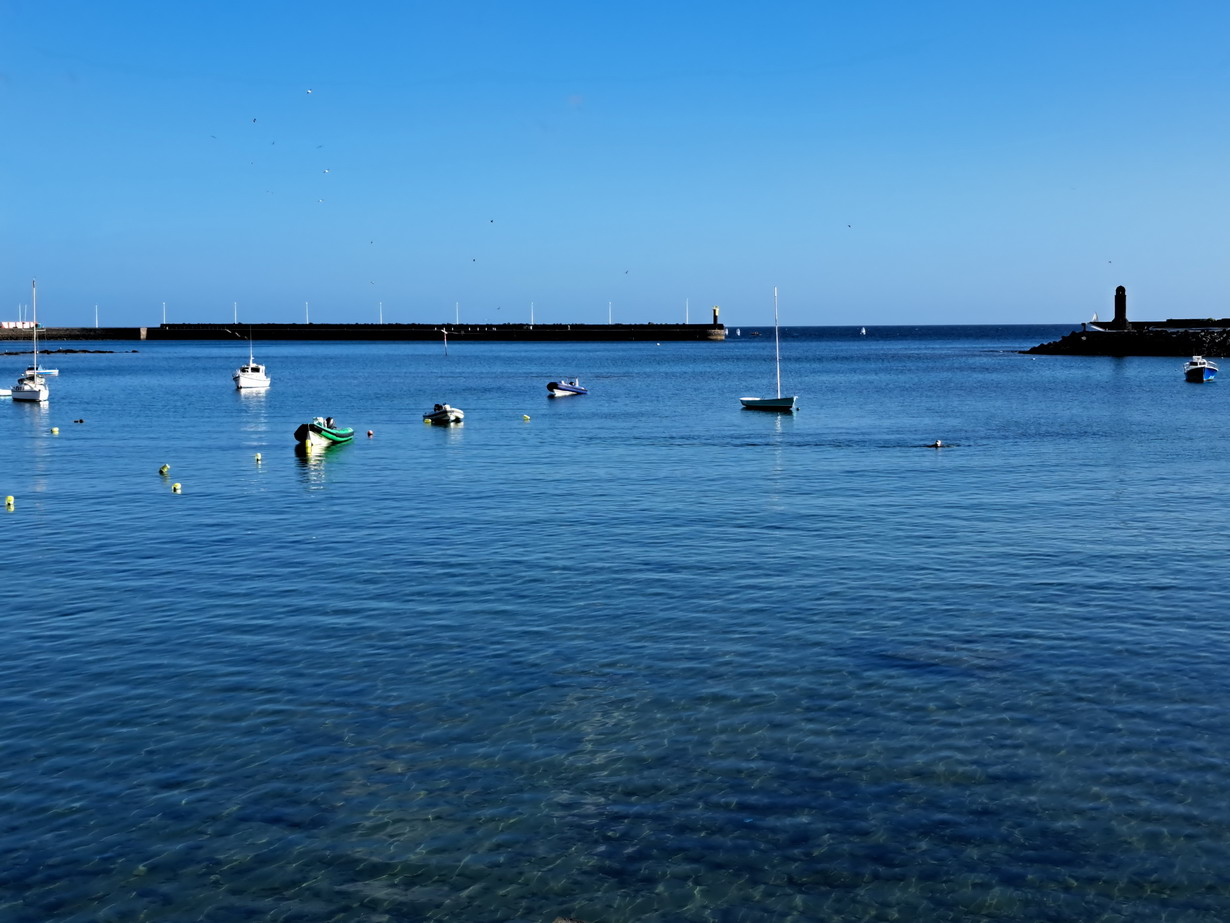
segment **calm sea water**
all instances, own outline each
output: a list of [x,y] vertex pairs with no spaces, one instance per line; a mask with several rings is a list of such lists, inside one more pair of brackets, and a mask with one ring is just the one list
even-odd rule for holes
[[[243,343],[82,344],[124,353],[46,357],[60,372],[48,407],[0,403],[0,493],[16,498],[3,523],[5,603],[0,616],[0,919],[13,923],[56,921],[592,921],[1218,921],[1230,918],[1230,589],[1225,576],[1230,382],[1186,385],[1179,359],[1032,358],[1017,353],[1068,328],[787,329],[782,336],[784,389],[801,397],[795,417],[741,411],[737,398],[773,390],[772,329],[719,344],[448,344],[256,343],[275,380],[266,395],[235,393],[229,373],[248,354]],[[361,432],[355,443],[302,458],[292,447],[296,425],[327,414]],[[419,418],[437,400],[465,409],[463,428],[428,428]],[[545,383],[579,374],[591,396],[550,401]],[[26,363],[8,357],[5,386]]]

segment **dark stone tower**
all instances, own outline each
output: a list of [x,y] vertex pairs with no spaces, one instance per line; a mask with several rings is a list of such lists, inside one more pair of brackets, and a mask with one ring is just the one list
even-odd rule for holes
[[1118,330],[1125,330],[1129,329],[1129,324],[1127,316],[1126,295],[1126,289],[1123,285],[1116,287],[1114,301],[1114,319],[1112,324],[1112,328]]

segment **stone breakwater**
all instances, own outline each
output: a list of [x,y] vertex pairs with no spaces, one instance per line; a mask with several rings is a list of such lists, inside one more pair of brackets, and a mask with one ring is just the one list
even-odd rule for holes
[[1230,328],[1150,328],[1139,330],[1076,330],[1055,341],[1038,345],[1022,351],[1026,354],[1089,356],[1230,356]]
[[[672,324],[668,323],[612,324],[347,324],[312,323],[296,324],[165,324],[158,326],[130,328],[39,328],[40,340],[226,340],[251,337],[256,340],[391,341],[438,341],[448,337],[461,341],[542,341],[549,342],[598,341],[723,341],[727,331],[722,324]],[[29,329],[0,329],[0,340],[30,341],[32,333]]]

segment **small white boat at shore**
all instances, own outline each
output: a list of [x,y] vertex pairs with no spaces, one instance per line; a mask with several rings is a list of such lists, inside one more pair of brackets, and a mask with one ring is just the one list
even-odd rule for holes
[[464,422],[464,412],[447,404],[436,403],[431,411],[423,414],[423,422],[440,425],[460,424]]

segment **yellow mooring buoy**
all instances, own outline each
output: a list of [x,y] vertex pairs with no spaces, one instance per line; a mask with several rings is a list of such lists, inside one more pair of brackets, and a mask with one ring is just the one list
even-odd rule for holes
[[159,469],[159,473],[164,476],[168,473],[170,469],[168,464],[163,464]]
[[14,509],[14,498],[11,494],[5,497],[5,503],[6,509],[10,510]]
[[172,485],[172,491],[177,493],[181,492],[181,485],[178,481]]

